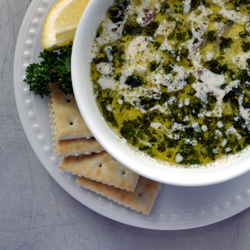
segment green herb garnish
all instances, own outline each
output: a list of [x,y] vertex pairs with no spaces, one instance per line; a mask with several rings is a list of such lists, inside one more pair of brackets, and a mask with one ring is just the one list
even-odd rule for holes
[[135,75],[130,75],[132,76],[128,76],[125,82],[126,85],[128,85],[133,88],[138,87],[144,84],[144,80],[140,77]]
[[240,34],[239,35],[241,38],[245,38],[250,35],[248,31],[242,31],[238,33]]
[[233,42],[234,41],[230,38],[224,38],[223,36],[219,39],[221,39],[220,46],[220,50],[223,50],[227,48],[231,48],[230,47]]
[[73,43],[71,42],[69,45],[58,51],[54,51],[52,52],[45,50],[38,56],[43,60],[39,63],[33,63],[29,65],[26,69],[26,75],[24,80],[30,87],[30,91],[34,91],[36,95],[40,95],[41,97],[50,95],[50,84],[56,83],[65,94],[73,94],[72,82],[71,77],[71,55]]
[[161,8],[160,9],[160,13],[163,14],[170,8],[170,6],[167,2],[166,0],[164,3],[163,1]]
[[207,41],[212,42],[214,42],[216,38],[216,34],[214,30],[210,30],[205,36],[207,40]]
[[243,42],[241,46],[243,51],[246,52],[250,50],[250,42],[243,41]]

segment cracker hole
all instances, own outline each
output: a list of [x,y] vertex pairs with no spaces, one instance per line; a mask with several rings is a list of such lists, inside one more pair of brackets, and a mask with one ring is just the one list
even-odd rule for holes
[[99,164],[99,168],[102,168],[102,164]]
[[143,193],[140,193],[139,192],[138,197],[142,197]]
[[66,99],[66,102],[70,103],[72,101],[70,99]]
[[122,175],[125,175],[126,173],[127,172],[123,170],[122,173]]
[[71,121],[69,123],[69,125],[73,126],[71,125],[75,124]]

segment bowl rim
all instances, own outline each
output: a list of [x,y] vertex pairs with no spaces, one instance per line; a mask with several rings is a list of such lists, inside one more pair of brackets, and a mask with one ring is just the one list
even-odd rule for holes
[[150,179],[166,184],[181,186],[200,186],[211,185],[227,181],[237,177],[245,173],[250,169],[249,159],[249,154],[245,153],[238,158],[233,159],[214,168],[189,169],[181,167],[168,167],[156,161],[152,161],[139,155],[127,145],[120,140],[113,130],[109,127],[98,109],[93,93],[92,83],[89,76],[90,68],[89,55],[90,57],[90,47],[92,43],[96,29],[100,19],[94,17],[102,15],[113,0],[91,0],[85,10],[82,16],[76,32],[73,45],[71,65],[71,69],[73,88],[76,101],[80,112],[85,122],[96,139],[107,152],[122,164],[136,173]]

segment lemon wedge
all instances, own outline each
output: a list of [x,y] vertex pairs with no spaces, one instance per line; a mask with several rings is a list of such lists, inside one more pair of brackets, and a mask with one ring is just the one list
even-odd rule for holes
[[44,48],[49,51],[52,51],[68,44],[69,42],[74,40],[75,33],[79,22],[84,11],[90,0],[61,0],[56,4],[54,5],[48,14],[45,20],[44,27],[43,25],[42,39],[41,43]]

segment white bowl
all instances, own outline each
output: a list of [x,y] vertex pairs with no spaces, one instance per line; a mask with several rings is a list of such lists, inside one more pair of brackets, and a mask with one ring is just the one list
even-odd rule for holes
[[112,0],[91,0],[86,9],[81,19],[75,37],[72,55],[72,78],[75,97],[80,111],[87,125],[94,136],[107,152],[128,168],[142,176],[162,183],[183,186],[199,186],[215,184],[229,180],[247,172],[250,168],[250,157],[248,152],[240,157],[232,160],[226,163],[221,164],[215,168],[204,168],[192,169],[180,167],[170,167],[149,158],[138,154],[126,144],[122,142],[118,139],[116,134],[110,129],[99,110],[93,94],[93,89],[90,74],[90,53],[92,42],[101,18],[111,4]]

